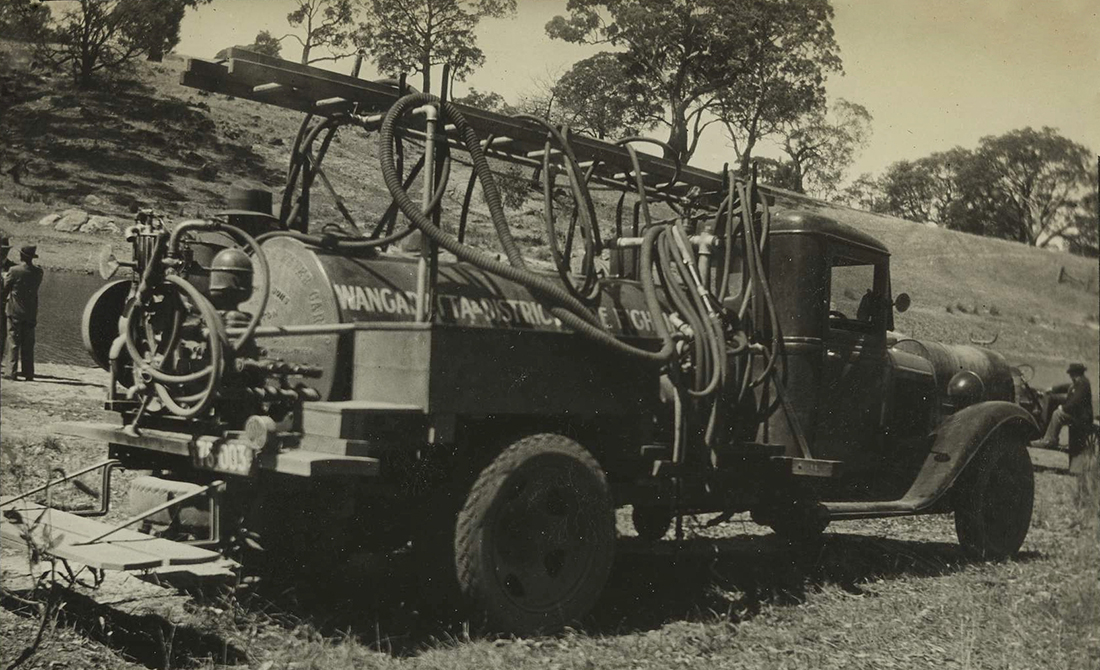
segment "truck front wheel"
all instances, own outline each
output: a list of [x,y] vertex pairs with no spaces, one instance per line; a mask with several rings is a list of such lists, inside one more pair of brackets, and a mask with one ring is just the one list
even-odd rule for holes
[[1033,469],[1024,439],[1003,432],[988,443],[968,467],[955,495],[955,524],[959,542],[968,555],[979,560],[1006,558],[1015,554],[1022,545],[1028,531],[1033,510],[1034,484]]
[[607,579],[612,565],[616,534],[613,501],[605,475],[593,456],[573,440],[554,434],[539,434],[522,438],[500,453],[478,476],[458,516],[455,537],[455,557],[459,586],[464,596],[484,616],[495,631],[516,634],[543,633],[556,630],[586,614],[595,603]]

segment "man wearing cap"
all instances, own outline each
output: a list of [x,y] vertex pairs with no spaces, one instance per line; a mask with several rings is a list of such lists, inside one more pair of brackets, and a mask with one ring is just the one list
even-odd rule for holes
[[[10,239],[6,236],[0,236],[0,295],[6,295],[3,289],[6,283],[8,272],[10,268],[15,264],[7,258],[10,248]],[[7,321],[7,313],[6,300],[0,297],[0,368],[3,364],[3,358],[6,353],[6,345],[8,328]]]
[[1073,363],[1068,367],[1067,372],[1071,379],[1065,401],[1052,414],[1045,436],[1040,440],[1033,442],[1031,446],[1047,448],[1053,448],[1057,446],[1060,432],[1063,426],[1070,425],[1071,429],[1071,447],[1074,429],[1080,427],[1088,427],[1093,421],[1092,395],[1090,382],[1085,376],[1086,367],[1080,363]]
[[37,246],[30,245],[20,248],[21,265],[12,266],[5,279],[1,298],[7,303],[9,326],[12,341],[11,368],[5,378],[15,381],[21,369],[24,378],[29,381],[34,379],[34,355],[35,331],[38,309],[38,293],[43,277],[43,269],[33,264],[33,259],[37,257]]

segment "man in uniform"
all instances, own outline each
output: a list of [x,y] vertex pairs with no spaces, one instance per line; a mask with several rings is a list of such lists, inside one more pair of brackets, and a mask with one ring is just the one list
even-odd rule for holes
[[1052,414],[1045,436],[1031,445],[1046,448],[1053,448],[1057,446],[1060,432],[1064,425],[1071,425],[1071,448],[1073,444],[1074,433],[1079,431],[1082,427],[1086,428],[1092,423],[1093,413],[1091,385],[1085,375],[1086,367],[1080,363],[1073,363],[1067,369],[1071,382],[1064,402]]
[[43,269],[33,264],[33,259],[37,257],[37,246],[30,245],[21,247],[20,254],[21,264],[11,268],[4,281],[2,297],[7,302],[9,326],[12,341],[11,368],[5,378],[15,381],[20,371],[25,379],[29,381],[34,380],[34,355],[35,331],[38,309],[38,293],[43,277]]
[[[6,295],[3,289],[5,285],[8,271],[15,264],[7,258],[10,248],[10,239],[6,236],[0,236],[0,295]],[[6,354],[6,345],[8,329],[7,322],[7,313],[6,300],[0,297],[0,368],[3,364],[3,358]]]

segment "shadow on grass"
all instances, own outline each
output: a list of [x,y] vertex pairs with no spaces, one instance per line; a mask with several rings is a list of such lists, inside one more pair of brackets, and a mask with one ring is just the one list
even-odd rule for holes
[[32,383],[36,382],[70,386],[81,386],[102,388],[103,384],[88,382],[73,378],[53,376],[39,373],[35,375],[35,378]]
[[[764,603],[797,604],[825,585],[836,585],[852,593],[861,593],[860,585],[872,579],[908,576],[931,577],[953,573],[972,563],[955,543],[907,541],[833,532],[814,546],[790,546],[771,536],[749,536],[718,539],[691,539],[678,546],[672,542],[647,544],[633,538],[621,539],[611,578],[593,612],[577,628],[587,634],[605,636],[652,630],[672,621],[725,619],[739,622],[754,617]],[[426,595],[408,552],[403,551],[346,565],[336,573],[303,586],[259,581],[235,594],[233,601],[247,616],[257,616],[292,630],[304,623],[325,638],[342,639],[349,635],[365,646],[397,656],[414,655],[442,640],[465,639],[465,621],[453,610],[441,605],[442,598]],[[224,608],[224,597],[199,589],[191,594]],[[1031,560],[1038,555],[1023,553],[1016,560]]]
[[[829,533],[818,543],[791,546],[774,535],[688,540],[678,550],[671,542],[648,548],[628,540],[622,542],[614,572],[587,629],[591,633],[614,634],[655,628],[669,621],[724,616],[736,621],[754,617],[763,603],[800,604],[809,593],[832,584],[854,594],[863,593],[860,585],[872,579],[908,576],[931,577],[953,573],[974,562],[954,543],[896,540],[856,534]],[[1036,556],[1024,552],[1014,560],[1030,560]]]

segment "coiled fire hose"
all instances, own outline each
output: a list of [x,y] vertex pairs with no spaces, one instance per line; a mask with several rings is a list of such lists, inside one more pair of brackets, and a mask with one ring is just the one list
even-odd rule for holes
[[[537,125],[548,133],[548,138],[544,145],[542,171],[544,210],[544,223],[548,246],[563,285],[578,299],[586,304],[591,304],[598,299],[600,293],[594,261],[601,251],[594,205],[587,187],[587,176],[581,176],[578,162],[568,139],[569,129],[560,130],[543,119],[532,115],[521,114],[514,117]],[[557,144],[563,153],[566,171],[575,204],[573,217],[567,237],[565,255],[559,247],[557,237],[553,204],[554,173],[551,167],[552,144]],[[574,285],[569,275],[572,231],[578,217],[585,246],[581,270],[583,281],[580,287]]]
[[[140,389],[139,377],[151,384],[156,396],[170,412],[183,418],[192,418],[205,412],[215,398],[225,369],[227,347],[236,354],[251,341],[266,308],[270,278],[269,266],[257,240],[238,227],[217,222],[187,221],[177,226],[166,241],[163,232],[148,260],[136,293],[125,306],[120,331],[124,346],[135,367],[135,386]],[[172,310],[170,330],[161,334],[161,344],[156,344],[149,320],[156,303],[152,296],[162,289],[151,282],[164,269],[165,247],[169,258],[177,258],[181,236],[189,230],[202,230],[228,233],[251,249],[259,270],[263,292],[258,306],[245,329],[236,340],[230,341],[221,318],[208,298],[182,276],[171,273],[164,273],[165,286],[170,285],[185,296],[197,311],[205,327],[208,362],[202,369],[177,375],[161,369],[166,363],[174,359],[180,344],[180,330],[186,308],[177,295],[163,294],[162,307]],[[202,391],[185,395],[174,394],[169,388],[192,384],[205,379]],[[138,346],[142,326],[149,351],[143,355]]]
[[[767,202],[759,200],[754,183],[744,187],[731,178],[727,196],[716,216],[715,225],[726,214],[724,264],[717,297],[704,288],[682,224],[652,221],[639,161],[632,144],[649,138],[627,138],[619,142],[630,152],[638,194],[635,210],[644,219],[640,277],[649,310],[663,342],[662,351],[654,352],[627,345],[603,329],[588,307],[600,293],[593,263],[600,246],[594,206],[586,185],[593,169],[583,176],[569,141],[568,129],[560,130],[536,117],[517,117],[546,129],[548,138],[543,153],[544,219],[549,246],[563,284],[555,284],[528,270],[508,230],[498,192],[481,142],[455,107],[442,102],[440,114],[456,126],[472,159],[473,169],[463,202],[463,219],[456,239],[438,228],[428,218],[441,202],[449,173],[449,155],[445,156],[444,171],[427,208],[414,204],[406,192],[423,166],[423,156],[404,180],[394,158],[396,124],[409,109],[424,104],[439,104],[438,97],[417,93],[400,99],[388,112],[380,129],[380,157],[383,176],[393,199],[390,210],[399,209],[412,222],[404,230],[383,236],[363,240],[279,230],[261,237],[290,236],[312,245],[349,251],[385,246],[417,229],[458,258],[522,284],[552,304],[551,312],[581,335],[634,356],[657,363],[667,363],[675,356],[650,268],[656,268],[669,301],[691,330],[693,382],[686,391],[689,396],[713,400],[708,436],[713,434],[720,391],[725,386],[730,356],[746,353],[748,337],[734,338],[736,345],[728,347],[720,305],[728,292],[729,272],[737,239],[745,262],[744,285],[737,314],[741,323],[751,323],[746,314],[761,315],[771,323],[772,346],[754,345],[751,352],[766,356],[765,369],[753,378],[751,364],[744,365],[739,398],[768,378],[774,367],[774,352],[778,344],[778,324],[764,270],[762,253],[768,234]],[[308,116],[295,142],[283,207],[285,223],[295,219],[336,129],[355,120],[336,116],[308,129]],[[493,223],[509,264],[463,244],[466,210],[476,181],[480,181]],[[550,159],[552,144],[559,150],[575,203],[564,255],[559,248],[554,224]],[[574,285],[569,275],[568,248],[578,217],[585,245],[581,285]],[[301,178],[303,195],[292,208],[288,199]],[[315,158],[309,152],[311,146],[324,131],[328,131]],[[753,216],[759,202],[763,211],[758,225]]]
[[[619,352],[656,364],[664,364],[670,361],[675,352],[675,345],[664,323],[664,318],[651,274],[643,272],[641,277],[648,307],[663,345],[659,351],[655,352],[626,344],[602,328],[594,314],[579,300],[563,287],[529,270],[510,232],[504,213],[500,194],[476,133],[454,106],[440,101],[436,96],[421,93],[408,95],[400,99],[390,108],[380,127],[379,150],[382,174],[387,187],[402,213],[428,238],[457,257],[486,271],[519,283],[549,302],[551,313],[576,332]],[[482,185],[482,190],[495,229],[509,263],[502,263],[490,254],[460,243],[456,238],[437,227],[405,191],[394,161],[394,138],[396,125],[407,111],[426,104],[439,104],[441,116],[456,127],[469,154]],[[652,240],[642,246],[642,255],[649,258]],[[652,235],[654,240],[659,230],[647,231],[647,239]]]
[[[320,172],[320,167],[335,132],[344,125],[360,123],[353,117],[346,114],[328,119],[316,126],[307,133],[301,130],[293,152],[283,199],[283,216],[279,217],[284,226],[297,219],[315,177]],[[279,230],[263,234],[256,239],[260,243],[276,237],[289,237],[314,246],[350,252],[372,250],[390,245],[406,237],[417,229],[413,224],[387,235],[366,238],[349,238],[323,234],[318,235],[290,230]],[[450,155],[444,157],[438,186],[433,193],[429,207],[429,211],[439,205],[445,195],[451,168]],[[423,168],[424,160],[423,155],[414,166],[404,181],[404,189],[408,188]],[[308,155],[309,147],[324,130],[328,131],[316,156],[311,159]],[[291,206],[291,196],[300,178],[302,182],[302,196]],[[358,227],[350,217],[349,222]]]

